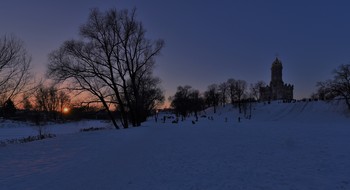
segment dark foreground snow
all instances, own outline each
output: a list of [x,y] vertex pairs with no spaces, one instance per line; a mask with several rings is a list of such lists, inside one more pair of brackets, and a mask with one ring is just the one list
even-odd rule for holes
[[[205,114],[214,116],[214,121],[203,118],[197,123],[193,125],[190,120],[176,124],[149,121],[139,128],[134,128],[123,130],[110,130],[82,133],[59,135],[55,138],[23,144],[17,144],[0,147],[0,189],[153,189],[233,189],[238,190],[242,189],[253,190],[268,189],[285,190],[298,189],[333,190],[350,189],[350,120],[343,115],[334,112],[328,104],[318,103],[306,104],[301,103],[293,105],[276,104],[257,106],[252,120],[243,120],[238,124],[236,111],[228,107],[220,109],[217,114],[213,114],[209,111]],[[228,118],[226,123],[224,118]]]

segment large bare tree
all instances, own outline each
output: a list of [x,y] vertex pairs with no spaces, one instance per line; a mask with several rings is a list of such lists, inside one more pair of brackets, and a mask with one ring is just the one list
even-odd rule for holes
[[83,91],[88,91],[98,99],[103,105],[109,114],[115,127],[119,128],[110,108],[110,103],[116,104],[121,114],[121,123],[124,128],[128,127],[128,119],[131,119],[133,125],[139,126],[143,118],[138,116],[142,114],[143,99],[141,86],[144,84],[144,79],[150,77],[155,63],[155,56],[159,55],[164,44],[164,40],[151,41],[145,37],[145,30],[141,22],[136,20],[135,9],[131,11],[126,10],[118,11],[115,9],[111,9],[105,12],[101,12],[97,9],[93,9],[86,24],[80,26],[80,40],[75,40],[67,41],[57,50],[50,54],[49,75],[58,82],[69,81],[69,87],[74,90]]
[[323,82],[320,82],[316,85],[319,87],[318,92],[319,96],[323,99],[327,99],[328,100],[336,98],[339,98],[344,99],[345,103],[350,111],[350,64],[346,64],[348,65],[340,65],[337,69],[333,71],[334,75],[333,78]]
[[27,53],[25,49],[22,41],[14,36],[8,36],[4,35],[6,36],[0,37],[0,103],[2,104],[9,99],[13,99],[19,94],[25,90],[29,82],[30,76],[29,70],[30,68],[31,57]]

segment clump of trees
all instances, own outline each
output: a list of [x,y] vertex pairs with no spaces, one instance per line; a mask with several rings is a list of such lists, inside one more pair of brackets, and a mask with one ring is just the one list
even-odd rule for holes
[[70,91],[71,90],[88,92],[95,97],[95,101],[100,102],[108,113],[115,127],[120,128],[113,114],[113,104],[121,114],[121,125],[125,128],[129,128],[129,120],[133,126],[139,126],[152,111],[155,106],[164,100],[163,93],[160,87],[160,80],[154,77],[152,73],[155,63],[155,57],[159,55],[164,45],[164,41],[160,39],[154,41],[147,39],[145,35],[146,31],[141,22],[136,20],[136,13],[135,9],[131,11],[111,9],[103,13],[97,9],[93,9],[90,13],[88,20],[85,24],[80,27],[80,39],[66,41],[59,49],[52,52],[49,57],[50,62],[48,66],[48,75],[57,82],[68,82]]
[[171,102],[171,105],[174,109],[176,114],[181,116],[182,120],[192,113],[195,115],[197,121],[198,119],[198,112],[202,111],[204,108],[204,100],[200,95],[199,91],[195,89],[188,85],[185,86],[178,86],[177,91],[174,96],[169,99],[173,102]]
[[266,84],[260,81],[255,84],[250,84],[251,88],[249,90],[247,87],[247,82],[243,80],[236,80],[231,78],[224,82],[217,84],[212,84],[207,87],[207,90],[202,93],[194,89],[190,86],[179,86],[174,96],[170,97],[171,106],[174,110],[176,114],[181,116],[184,118],[193,113],[198,119],[198,113],[209,107],[213,107],[215,113],[219,105],[225,106],[226,104],[230,104],[233,106],[237,106],[240,113],[248,114],[247,112],[248,106],[251,110],[251,103],[259,100],[259,93],[260,87],[262,87]]
[[60,91],[55,87],[54,86],[46,87],[44,85],[40,85],[37,89],[34,95],[35,110],[38,112],[44,113],[46,117],[50,118],[54,120],[57,120],[59,115],[57,114],[61,113],[61,118],[62,116],[64,107],[69,105],[70,101],[70,97],[64,91]]
[[[33,78],[30,72],[30,67],[31,59],[26,50],[22,41],[18,38],[14,36],[4,36],[0,38],[0,100],[1,116],[7,119],[12,119],[18,117],[25,119],[35,120],[34,111],[39,112],[56,113],[58,110],[58,106],[63,106],[69,99],[67,95],[62,91],[58,92],[56,88],[53,87],[47,88],[42,85],[35,85]],[[22,115],[17,113],[20,102],[23,108]],[[29,100],[31,96],[33,100]],[[20,99],[22,95],[23,100]]]
[[350,110],[350,64],[345,64],[347,65],[341,65],[336,69],[333,72],[333,78],[322,82],[318,82],[317,87],[318,85],[318,89],[317,96],[322,100],[332,100],[337,98],[342,99],[344,99],[345,103],[346,104],[348,109]]

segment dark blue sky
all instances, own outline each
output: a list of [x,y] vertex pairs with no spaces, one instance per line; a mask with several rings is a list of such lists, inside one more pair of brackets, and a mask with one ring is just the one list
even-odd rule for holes
[[153,39],[161,38],[165,40],[166,45],[157,61],[156,75],[162,79],[162,85],[168,96],[173,95],[178,85],[190,85],[197,89],[204,91],[208,85],[225,81],[229,78],[242,79],[251,83],[261,80],[270,83],[270,67],[277,53],[284,65],[283,76],[284,81],[295,85],[294,94],[296,98],[308,97],[315,89],[316,82],[331,78],[331,71],[341,64],[348,64],[350,60],[350,1],[341,1],[295,0],[291,1],[271,0],[234,0],[212,1],[179,0],[175,1],[153,0],[146,1],[142,0],[62,0],[58,1],[36,0],[2,0],[0,8],[0,35],[9,34],[14,34],[25,42],[27,50],[32,56],[33,70],[39,75],[45,71],[48,53],[57,48],[66,40],[77,38],[79,26],[86,22],[90,8],[98,7],[102,10],[112,7],[123,9],[137,7],[137,18],[143,22],[147,31],[147,37]]

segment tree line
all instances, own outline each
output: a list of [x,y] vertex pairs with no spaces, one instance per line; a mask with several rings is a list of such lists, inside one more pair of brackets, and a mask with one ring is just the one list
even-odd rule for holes
[[238,80],[231,78],[226,81],[219,84],[212,84],[207,87],[207,90],[202,93],[188,85],[178,87],[176,92],[174,96],[170,97],[171,105],[174,109],[175,113],[183,118],[187,117],[190,114],[194,114],[194,115],[198,121],[198,112],[202,111],[209,107],[213,107],[215,113],[219,105],[224,106],[227,104],[231,104],[233,106],[237,106],[239,113],[247,114],[247,107],[248,103],[259,101],[260,93],[260,88],[265,86],[265,83],[262,81],[258,81],[257,83],[248,85],[248,83],[244,80]]
[[[218,105],[224,106],[229,103],[234,106],[237,106],[240,114],[242,111],[246,114],[248,104],[252,102],[260,101],[260,89],[266,86],[265,82],[259,81],[254,84],[250,84],[248,89],[247,81],[241,80],[237,80],[230,78],[225,82],[218,84],[213,84],[208,86],[206,91],[202,93],[188,85],[184,86],[179,86],[174,96],[170,97],[171,105],[174,109],[176,114],[184,118],[193,113],[198,120],[198,112],[199,112],[209,107],[213,107],[215,114],[216,108]],[[316,83],[317,91],[311,95],[312,99],[331,101],[329,100],[339,99],[343,100],[349,111],[350,109],[350,64],[341,65],[333,71],[333,78],[320,82]]]
[[[112,122],[116,129],[132,126],[140,126],[164,100],[164,93],[160,85],[162,80],[153,75],[157,55],[159,56],[164,45],[164,39],[151,40],[146,37],[146,31],[141,21],[136,19],[136,10],[124,10],[110,9],[103,12],[97,9],[92,9],[86,22],[79,27],[79,38],[65,41],[62,45],[48,55],[47,78],[54,83],[50,85],[44,82],[36,82],[30,71],[31,65],[31,57],[27,52],[21,40],[15,36],[7,35],[0,37],[0,104],[1,110],[0,114],[4,117],[8,117],[15,112],[17,106],[21,104],[23,110],[34,110],[41,113],[45,113],[46,117],[58,118],[64,107],[71,105],[72,96],[83,94],[89,97],[80,102],[80,108],[75,110],[95,110],[88,107],[92,104],[99,104]],[[198,117],[198,112],[208,107],[213,107],[215,112],[217,106],[229,103],[238,107],[239,112],[245,112],[247,102],[259,100],[260,88],[266,85],[261,81],[254,84],[248,85],[246,81],[231,78],[222,83],[209,85],[206,91],[202,93],[189,86],[179,86],[175,95],[171,97],[171,105],[176,113],[184,117],[191,113]],[[318,90],[313,96],[326,100],[342,97],[350,111],[350,65],[341,65],[334,73],[334,78],[317,84]]]

